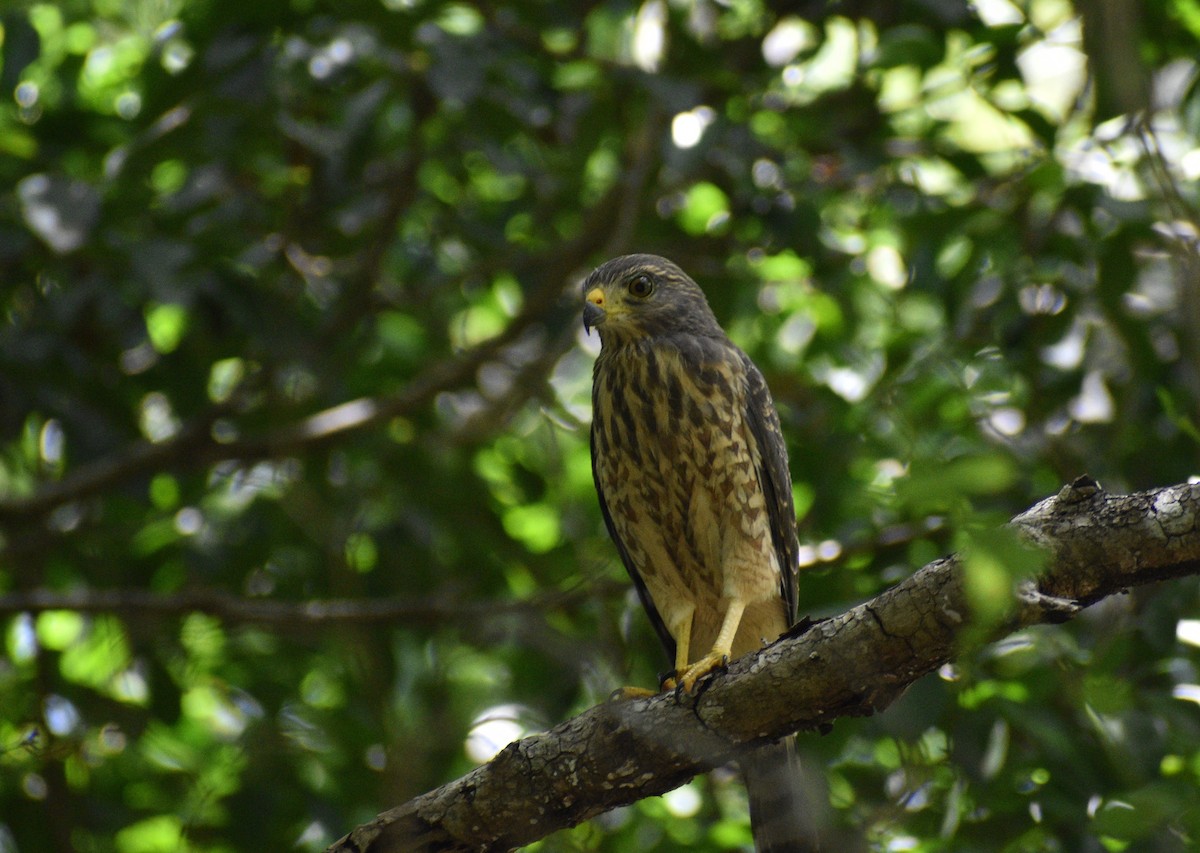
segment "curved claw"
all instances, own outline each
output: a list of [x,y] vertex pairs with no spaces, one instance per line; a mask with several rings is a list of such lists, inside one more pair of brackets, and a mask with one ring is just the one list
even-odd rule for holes
[[692,693],[697,681],[726,666],[729,660],[729,655],[719,652],[712,652],[692,664],[678,677],[678,688],[686,693]]
[[670,670],[660,676],[660,691],[665,692],[673,691],[677,688],[679,672],[678,670]]

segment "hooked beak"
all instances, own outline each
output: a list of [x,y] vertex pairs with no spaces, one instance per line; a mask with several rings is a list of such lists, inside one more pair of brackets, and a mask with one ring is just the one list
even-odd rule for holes
[[592,328],[602,323],[606,317],[604,291],[598,287],[592,289],[586,294],[583,309],[583,325],[586,332],[590,332]]

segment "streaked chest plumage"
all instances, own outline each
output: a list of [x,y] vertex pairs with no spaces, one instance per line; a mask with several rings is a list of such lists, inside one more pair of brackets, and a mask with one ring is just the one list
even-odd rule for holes
[[666,601],[682,595],[702,610],[718,611],[718,601],[731,593],[730,584],[762,586],[777,596],[778,575],[763,492],[759,477],[759,451],[747,423],[747,382],[740,353],[719,341],[683,349],[668,343],[646,340],[604,351],[596,363],[593,388],[595,472],[616,532],[660,611]]

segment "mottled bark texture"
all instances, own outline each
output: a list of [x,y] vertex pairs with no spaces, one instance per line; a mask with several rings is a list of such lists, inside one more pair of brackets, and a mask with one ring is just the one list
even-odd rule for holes
[[[328,848],[337,853],[379,853],[506,850],[524,845],[612,808],[667,791],[728,760],[747,744],[826,726],[838,717],[868,715],[887,707],[910,683],[953,659],[972,623],[962,562],[958,555],[935,561],[872,600],[738,660],[703,686],[697,697],[667,695],[601,704],[549,731],[512,743],[492,761],[458,780],[387,811]],[[1064,621],[1081,608],[1134,586],[1200,572],[1200,485],[1186,484],[1127,495],[1107,495],[1091,478],[1083,477],[1011,521],[1020,538],[1043,553],[1040,574],[1014,590],[1013,605],[1002,626],[987,629],[992,637],[1031,623]]]

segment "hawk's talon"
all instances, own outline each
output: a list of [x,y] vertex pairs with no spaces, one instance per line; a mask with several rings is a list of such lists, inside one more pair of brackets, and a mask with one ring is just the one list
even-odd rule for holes
[[714,651],[688,666],[686,670],[679,676],[679,688],[682,692],[690,694],[694,692],[695,685],[702,679],[720,670],[724,670],[729,662],[729,654]]
[[612,702],[636,699],[649,698],[658,695],[657,692],[646,688],[630,686],[624,686],[613,690],[609,695],[608,701]]

